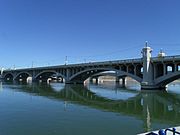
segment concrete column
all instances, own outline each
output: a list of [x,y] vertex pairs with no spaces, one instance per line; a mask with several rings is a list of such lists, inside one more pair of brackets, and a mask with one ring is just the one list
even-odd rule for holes
[[98,84],[98,77],[94,78],[96,79],[96,84]]
[[127,65],[126,67],[127,71],[128,74],[129,72],[129,66],[131,65]]
[[71,74],[73,75],[74,74],[74,70],[76,69],[72,68],[71,71],[73,72]]
[[137,69],[136,71],[137,67],[136,65],[132,65],[134,66],[134,75],[138,74],[137,73]]
[[116,84],[119,84],[119,79],[120,79],[117,75],[116,77]]
[[151,54],[152,50],[151,48],[147,46],[147,43],[146,44],[146,48],[145,46],[142,50],[143,60],[143,81],[145,84],[149,84],[152,83],[153,78],[152,80],[152,74],[151,76],[152,72],[151,58]]
[[153,67],[153,75],[154,73],[153,77],[155,80],[156,77],[156,73],[157,75],[156,71],[157,73],[156,68],[156,64],[154,64]]
[[178,71],[178,66],[176,62],[174,65],[175,67],[173,68],[175,68],[174,72]]
[[70,76],[70,69],[66,69],[66,75],[68,79]]
[[66,83],[70,83],[70,79],[69,81],[70,75],[70,70],[68,68],[64,71],[66,71],[66,76],[67,80]]
[[179,69],[180,65],[178,63],[177,65],[177,71],[180,71]]
[[79,71],[77,67],[76,69],[76,73],[80,72]]
[[122,71],[122,66],[119,66],[120,71]]
[[36,82],[37,81],[35,77],[36,75],[35,71],[33,69],[32,74],[32,82]]
[[163,75],[166,75],[167,71],[166,64],[163,64]]
[[67,76],[66,73],[66,69],[63,69],[63,75]]
[[146,41],[146,46],[142,49],[143,65],[143,80],[141,84],[141,89],[157,89],[155,85],[154,86],[153,77],[153,72],[154,74],[153,70],[153,66],[151,62],[151,54],[152,50],[151,48],[147,46],[147,42]]

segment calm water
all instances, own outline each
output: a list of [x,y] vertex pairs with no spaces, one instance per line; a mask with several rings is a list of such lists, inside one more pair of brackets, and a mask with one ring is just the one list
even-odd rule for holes
[[139,133],[157,129],[180,125],[180,84],[170,84],[168,92],[141,92],[136,84],[129,85],[127,89],[115,86],[114,84],[88,85],[84,87],[79,85],[66,85],[57,83],[53,83],[49,85],[41,84],[1,84],[0,87],[0,135],[125,135],[133,135]]

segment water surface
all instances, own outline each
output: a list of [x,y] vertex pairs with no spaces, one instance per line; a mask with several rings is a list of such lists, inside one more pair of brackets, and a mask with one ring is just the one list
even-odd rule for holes
[[139,90],[137,85],[131,85],[127,88],[122,88],[115,85],[108,85],[106,84],[81,86],[83,85],[66,85],[58,83],[44,84],[9,84],[1,83],[0,88],[0,135],[60,135],[117,135],[124,134],[131,135],[152,130],[174,126],[178,126],[180,122],[180,85],[177,83],[170,85],[168,92],[142,92]]

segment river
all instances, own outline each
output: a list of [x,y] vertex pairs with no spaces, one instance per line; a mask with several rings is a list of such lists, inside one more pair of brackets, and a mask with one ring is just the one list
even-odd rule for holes
[[139,85],[133,83],[129,83],[126,88],[110,83],[105,83],[97,85],[93,84],[86,84],[85,86],[79,85],[66,85],[61,83],[39,84],[9,84],[0,82],[0,135],[125,135],[132,135],[148,131],[175,126],[179,126],[180,122],[180,85],[178,82],[170,84],[167,91],[161,91],[155,92],[151,91],[141,91]]

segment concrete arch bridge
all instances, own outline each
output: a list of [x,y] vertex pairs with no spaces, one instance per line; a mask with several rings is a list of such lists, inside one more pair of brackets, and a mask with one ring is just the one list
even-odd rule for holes
[[1,74],[1,79],[8,81],[27,81],[28,77],[32,79],[32,81],[36,81],[47,82],[48,79],[54,77],[61,78],[61,80],[65,80],[65,83],[70,84],[83,84],[85,80],[95,75],[105,72],[113,71],[117,76],[122,78],[127,76],[132,78],[141,84],[141,89],[165,89],[167,84],[171,82],[180,78],[180,55],[172,56],[167,56],[151,57],[152,49],[147,46],[142,49],[142,58],[134,59],[119,60],[111,61],[98,62],[88,63],[73,64],[65,65],[52,66],[44,67],[30,68],[11,70],[4,70]]

